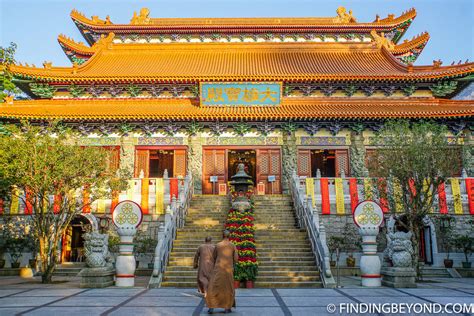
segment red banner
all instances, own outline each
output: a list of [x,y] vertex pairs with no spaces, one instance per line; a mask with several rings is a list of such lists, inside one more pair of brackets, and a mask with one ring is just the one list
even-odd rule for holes
[[379,203],[383,212],[386,213],[389,211],[387,196],[387,183],[385,179],[381,178],[379,178],[378,181],[379,201]]
[[112,213],[115,207],[119,202],[119,192],[115,191],[113,191],[112,194],[112,199],[111,204],[110,213]]
[[31,201],[31,194],[30,190],[26,189],[25,196],[25,207],[24,214],[28,215],[32,214],[32,212],[33,208],[30,199]]
[[91,211],[91,207],[90,203],[91,203],[90,199],[90,195],[88,189],[89,188],[84,188],[83,193],[83,210],[82,208],[83,213],[90,213]]
[[439,208],[440,214],[448,214],[447,202],[446,198],[445,185],[446,184],[442,183],[438,186],[438,198]]
[[321,178],[320,181],[321,193],[322,207],[321,205],[322,214],[326,214],[324,215],[330,214],[330,209],[329,190],[329,186],[328,179],[326,178]]
[[176,178],[171,178],[169,182],[170,182],[170,200],[171,202],[173,195],[177,200],[178,196],[178,179]]
[[349,187],[351,202],[351,209],[353,214],[354,212],[354,211],[356,207],[359,202],[358,192],[357,187],[357,179],[355,178],[350,178],[349,181]]
[[4,203],[3,199],[0,199],[0,214],[1,216],[4,212]]
[[465,180],[467,196],[468,198],[469,211],[471,215],[474,215],[474,178],[466,178]]
[[61,205],[62,201],[62,199],[60,195],[54,195],[54,201],[53,210],[55,214],[60,212]]

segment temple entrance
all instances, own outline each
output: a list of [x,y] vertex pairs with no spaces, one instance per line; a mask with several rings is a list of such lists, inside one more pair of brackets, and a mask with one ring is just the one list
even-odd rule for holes
[[229,150],[227,154],[229,156],[227,157],[228,163],[229,177],[237,173],[239,163],[244,163],[244,169],[247,174],[252,177],[252,180],[255,185],[256,181],[256,150],[235,149],[237,150]]
[[84,255],[84,240],[83,235],[85,232],[84,227],[90,224],[89,220],[82,216],[78,216],[72,220],[65,233],[63,236],[61,246],[61,262],[81,262],[85,260]]
[[245,171],[251,176],[254,183],[254,190],[258,183],[264,183],[266,194],[281,194],[281,152],[279,147],[266,147],[254,148],[239,146],[230,146],[226,147],[220,146],[211,147],[203,146],[203,177],[202,182],[203,194],[218,194],[220,184],[225,184],[227,191],[230,179],[237,171],[237,167],[239,163],[243,163],[245,167]]
[[144,178],[162,178],[166,169],[168,173],[168,177],[172,178],[175,177],[184,177],[186,173],[186,150],[184,146],[175,147],[169,146],[137,146],[135,154],[135,169],[134,176],[138,179],[142,174]]
[[305,177],[317,177],[319,169],[321,177],[341,177],[341,171],[344,170],[345,176],[349,176],[349,158],[347,149],[313,148],[300,148],[298,151],[298,175]]

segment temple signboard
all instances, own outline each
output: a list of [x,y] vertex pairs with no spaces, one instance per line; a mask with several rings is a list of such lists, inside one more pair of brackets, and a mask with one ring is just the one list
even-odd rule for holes
[[256,82],[205,82],[200,84],[200,98],[201,106],[276,106],[280,105],[281,99],[282,84],[277,82],[264,83]]

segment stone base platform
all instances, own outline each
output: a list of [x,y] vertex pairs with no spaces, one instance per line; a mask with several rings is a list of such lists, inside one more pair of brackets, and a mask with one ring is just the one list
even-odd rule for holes
[[390,267],[382,267],[381,272],[383,276],[382,281],[382,285],[395,288],[416,288],[417,286],[415,282],[416,274],[415,270],[412,268]]
[[115,269],[111,267],[104,267],[102,268],[85,268],[78,274],[81,278],[80,287],[83,288],[103,288],[115,285],[114,284]]

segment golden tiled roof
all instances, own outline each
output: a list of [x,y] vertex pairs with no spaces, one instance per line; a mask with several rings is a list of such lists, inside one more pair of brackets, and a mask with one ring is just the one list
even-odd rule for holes
[[339,7],[336,11],[337,15],[333,17],[295,17],[289,18],[283,17],[261,18],[148,18],[149,12],[141,13],[138,17],[136,13],[129,24],[115,24],[111,22],[109,18],[101,19],[96,16],[89,18],[75,9],[71,13],[71,18],[78,23],[98,31],[119,32],[127,33],[127,30],[163,30],[169,32],[175,32],[181,30],[197,29],[204,30],[216,30],[231,29],[235,31],[245,29],[261,30],[264,29],[285,29],[308,30],[315,29],[327,31],[342,30],[371,30],[375,28],[378,31],[388,31],[409,20],[416,16],[416,12],[413,8],[403,13],[397,17],[390,15],[386,18],[382,19],[377,18],[374,22],[359,23],[352,17],[352,13],[343,7]]
[[47,100],[15,101],[10,105],[0,103],[0,119],[60,119],[70,121],[92,121],[111,120],[115,121],[128,120],[134,121],[141,120],[154,120],[158,121],[177,120],[242,120],[283,120],[287,119],[302,120],[325,119],[372,119],[395,118],[438,118],[461,117],[474,117],[474,100],[467,101],[436,99],[404,99],[392,100],[384,98],[380,99],[360,99],[354,98],[348,99],[322,98],[324,99],[284,98],[280,106],[245,106],[235,107],[199,106],[195,100],[187,99],[119,99],[63,99]]
[[436,66],[415,66],[409,68],[401,63],[389,52],[384,48],[377,48],[371,43],[217,43],[200,44],[192,43],[170,43],[165,45],[149,44],[112,44],[113,34],[98,42],[97,51],[87,62],[77,67],[58,67],[38,68],[13,64],[10,69],[14,75],[54,82],[141,82],[188,82],[211,81],[321,81],[394,80],[398,81],[413,80],[428,80],[472,73],[474,69],[474,63],[443,67]]

